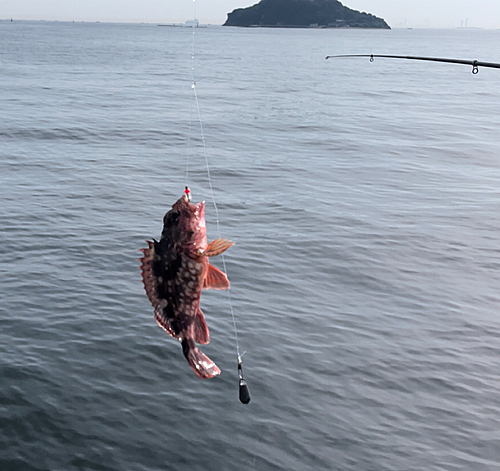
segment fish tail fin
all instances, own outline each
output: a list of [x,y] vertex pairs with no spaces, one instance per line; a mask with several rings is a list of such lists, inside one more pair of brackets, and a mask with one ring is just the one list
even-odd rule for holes
[[182,344],[183,352],[190,366],[197,375],[199,377],[205,379],[211,378],[220,374],[221,372],[217,365],[198,349],[192,339],[183,339]]

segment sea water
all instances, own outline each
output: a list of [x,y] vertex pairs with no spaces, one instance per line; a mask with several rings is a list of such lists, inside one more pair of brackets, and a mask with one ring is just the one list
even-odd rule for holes
[[[473,76],[469,66],[382,59],[324,59],[329,54],[397,54],[500,61],[500,32],[476,30],[359,30],[198,28],[195,32],[194,74],[206,146],[204,150],[193,92],[192,29],[148,24],[108,24],[0,21],[0,275],[0,470],[52,470],[153,471],[312,470],[500,470],[500,156],[500,71],[482,68]],[[218,236],[204,157],[208,157],[221,234],[237,243],[225,255],[240,349],[253,400],[246,406],[239,403],[235,337],[226,292],[204,291],[201,301],[212,339],[202,350],[223,370],[220,377],[202,382],[188,367],[179,344],[156,325],[137,267],[143,240],[160,237],[163,215],[190,185],[194,201],[207,200],[208,239]]]

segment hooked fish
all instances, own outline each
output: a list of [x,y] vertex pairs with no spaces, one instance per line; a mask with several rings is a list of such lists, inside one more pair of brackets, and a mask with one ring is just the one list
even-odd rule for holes
[[205,202],[191,204],[187,195],[183,195],[164,216],[163,229],[160,240],[146,241],[149,248],[141,249],[143,256],[141,260],[141,273],[146,293],[154,309],[154,317],[158,324],[170,335],[181,342],[183,353],[193,371],[201,378],[210,378],[220,374],[220,369],[195,344],[209,344],[209,331],[203,314],[200,308],[201,289],[229,289],[229,281],[224,273],[209,263],[208,258],[221,254],[234,244],[226,239],[216,239],[208,244],[206,235],[205,210]]

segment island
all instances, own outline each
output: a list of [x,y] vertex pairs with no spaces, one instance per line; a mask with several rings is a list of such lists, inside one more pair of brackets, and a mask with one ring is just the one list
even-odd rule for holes
[[261,0],[258,4],[245,8],[239,8],[232,11],[223,26],[256,27],[276,27],[291,28],[295,27],[338,28],[375,28],[390,29],[389,25],[382,19],[371,14],[350,9],[337,0]]

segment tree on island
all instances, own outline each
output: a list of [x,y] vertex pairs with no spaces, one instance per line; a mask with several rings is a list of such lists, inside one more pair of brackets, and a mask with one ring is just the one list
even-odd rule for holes
[[246,27],[251,26],[274,27],[346,27],[377,28],[390,29],[389,25],[382,19],[371,14],[350,9],[337,0],[261,0],[259,3],[247,8],[239,8],[228,14],[227,20],[223,26],[241,26]]

